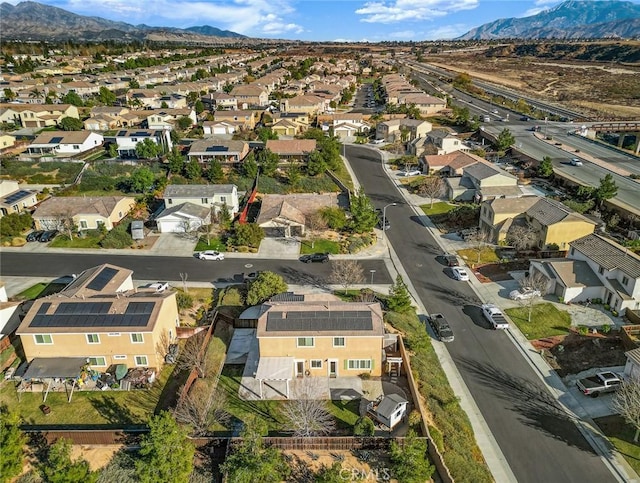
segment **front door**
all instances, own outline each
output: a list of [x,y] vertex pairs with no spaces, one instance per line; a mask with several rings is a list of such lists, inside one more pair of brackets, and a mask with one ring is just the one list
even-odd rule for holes
[[329,360],[328,363],[328,370],[329,374],[328,374],[330,378],[336,378],[337,376],[337,360]]
[[296,377],[303,377],[304,373],[304,361],[302,360],[295,362],[295,369]]

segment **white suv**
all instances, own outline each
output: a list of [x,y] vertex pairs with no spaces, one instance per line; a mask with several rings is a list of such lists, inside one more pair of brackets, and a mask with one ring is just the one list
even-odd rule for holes
[[219,261],[224,260],[224,254],[221,253],[216,251],[211,250],[207,250],[199,253],[198,258],[202,260],[212,260]]

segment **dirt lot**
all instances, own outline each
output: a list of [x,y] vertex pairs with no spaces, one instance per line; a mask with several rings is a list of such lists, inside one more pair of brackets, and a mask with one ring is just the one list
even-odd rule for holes
[[[297,481],[311,481],[306,479],[311,471],[316,472],[323,466],[331,467],[334,462],[341,461],[345,481],[387,481],[391,483],[397,482],[397,479],[389,479],[390,473],[388,455],[381,451],[370,450],[346,451],[315,451],[284,451],[291,461],[290,465],[294,473],[293,475]],[[364,458],[369,462],[363,461]]]
[[527,270],[529,267],[529,262],[525,261],[513,261],[515,262],[510,262],[498,264],[488,264],[475,267],[474,272],[479,281],[483,283],[503,281],[512,279],[508,272],[518,270]]
[[616,366],[621,366],[625,364],[626,360],[624,347],[620,339],[616,334],[605,336],[601,334],[584,336],[574,333],[564,336],[558,336],[532,341],[532,345],[538,350],[543,349],[545,358],[550,366],[557,372],[560,377],[564,377],[569,374],[576,374],[590,368]]

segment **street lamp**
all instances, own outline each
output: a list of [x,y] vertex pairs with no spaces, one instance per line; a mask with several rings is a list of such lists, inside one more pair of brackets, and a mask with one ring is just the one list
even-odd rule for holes
[[398,204],[394,202],[388,204],[383,207],[383,211],[382,228],[382,241],[386,240],[385,239],[386,223],[386,209],[390,206],[395,206]]
[[373,285],[374,277],[374,275],[376,271],[375,269],[371,269],[370,271],[371,277],[371,285]]

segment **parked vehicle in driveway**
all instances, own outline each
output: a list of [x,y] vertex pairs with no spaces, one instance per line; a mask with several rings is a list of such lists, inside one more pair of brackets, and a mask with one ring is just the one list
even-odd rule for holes
[[404,177],[414,176],[418,176],[422,174],[422,171],[417,169],[415,170],[411,170],[403,171],[399,174]]
[[202,260],[212,260],[219,261],[224,260],[224,254],[221,253],[217,251],[212,250],[209,250],[198,253],[198,258]]
[[329,261],[329,257],[328,253],[313,253],[315,254],[311,254],[303,255],[299,260],[305,263],[325,263]]
[[431,314],[428,318],[429,323],[437,336],[442,342],[450,342],[454,341],[454,335],[452,330],[448,322],[442,314],[438,313],[435,314]]
[[458,266],[453,266],[452,271],[453,276],[456,280],[463,281],[469,281],[469,275],[467,271],[462,267]]
[[508,329],[509,327],[508,321],[502,312],[497,306],[493,304],[488,303],[481,306],[482,312],[484,316],[492,325],[494,329]]
[[577,386],[583,394],[595,398],[602,393],[615,392],[623,380],[615,373],[607,371],[608,372],[598,372],[593,376],[577,380]]
[[27,235],[26,240],[28,242],[33,242],[38,241],[38,239],[46,232],[43,230],[35,230],[37,231],[33,231]]
[[541,296],[540,290],[535,290],[529,287],[525,287],[518,290],[513,290],[509,295],[510,299],[515,300],[526,300],[535,297]]
[[54,239],[57,235],[58,234],[58,230],[48,230],[43,233],[38,239],[39,242],[49,242]]

